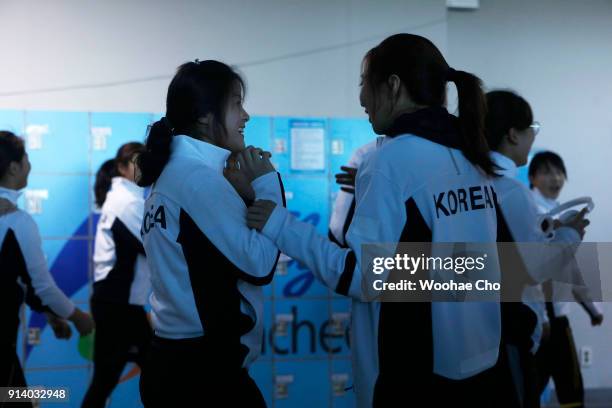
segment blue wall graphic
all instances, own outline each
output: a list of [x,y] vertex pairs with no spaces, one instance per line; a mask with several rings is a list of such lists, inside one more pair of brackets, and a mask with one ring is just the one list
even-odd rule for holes
[[[32,214],[39,227],[51,272],[58,284],[80,308],[87,310],[91,287],[93,242],[98,215],[93,204],[92,187],[96,170],[107,159],[113,157],[119,145],[132,140],[143,141],[149,124],[160,116],[153,113],[110,113],[14,111],[2,110],[0,114],[0,129],[11,130],[25,138],[32,168],[29,184],[20,201],[20,206]],[[273,283],[265,288],[265,334],[262,357],[252,366],[251,372],[271,407],[354,406],[354,396],[348,388],[352,385],[349,348],[349,301],[333,293],[315,280],[312,273],[303,265],[291,259],[279,264]],[[273,152],[272,160],[283,177],[288,208],[299,218],[314,225],[320,233],[326,235],[331,208],[338,189],[332,176],[349,160],[353,150],[375,138],[368,121],[351,119],[252,117],[246,126],[245,142]],[[21,320],[19,351],[29,385],[62,386],[70,389],[70,406],[79,407],[91,377],[91,362],[79,353],[77,334],[67,341],[55,339],[43,316],[25,308]],[[119,385],[111,397],[110,407],[140,407],[138,391],[138,368],[128,363]]]

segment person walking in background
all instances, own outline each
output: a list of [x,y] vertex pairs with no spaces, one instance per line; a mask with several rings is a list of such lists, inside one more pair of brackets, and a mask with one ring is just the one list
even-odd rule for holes
[[[543,339],[541,346],[536,355],[536,363],[538,375],[538,388],[541,393],[552,377],[559,402],[565,406],[580,407],[584,406],[584,389],[581,371],[573,336],[568,316],[573,302],[549,301],[545,303],[546,330],[549,335]],[[561,157],[550,150],[536,153],[530,163],[528,173],[531,190],[540,214],[545,214],[561,204],[557,200],[567,179],[567,173],[565,165]],[[569,296],[561,293],[563,289],[562,285],[556,282],[547,281],[541,286],[548,298],[566,299],[573,296],[589,316],[592,326],[599,326],[603,321],[603,315],[597,306],[592,300],[586,287],[573,287]]]
[[[57,338],[70,338],[71,330],[66,321],[71,321],[81,336],[87,335],[94,329],[94,323],[90,315],[77,308],[57,286],[49,271],[37,225],[30,215],[16,206],[21,190],[27,186],[31,165],[22,139],[7,131],[0,131],[0,326],[3,332],[0,336],[0,387],[26,387],[26,381],[17,354],[16,344],[19,325],[20,310],[24,301],[35,311],[45,313]],[[17,406],[25,406],[20,402]]]
[[[538,284],[552,277],[562,266],[571,262],[574,255],[574,250],[564,251],[580,240],[588,221],[584,219],[584,212],[557,229],[554,238],[549,238],[542,230],[537,206],[528,187],[517,178],[518,167],[525,165],[536,136],[540,129],[540,124],[534,121],[532,108],[524,98],[509,90],[496,90],[487,93],[486,135],[499,176],[494,180],[498,201],[498,240],[503,246],[500,252],[500,262],[502,266],[502,351],[499,363],[499,376],[505,384],[499,403],[509,407],[539,407],[540,401],[534,355],[540,346],[543,331],[544,309],[542,302],[535,299],[531,295],[537,292]],[[535,257],[526,250],[526,243],[541,243]],[[510,243],[517,243],[509,251]]]
[[152,331],[144,308],[151,290],[150,277],[140,232],[144,210],[144,189],[135,184],[135,156],[145,148],[141,143],[131,142],[120,146],[115,158],[104,163],[98,171],[94,188],[96,203],[101,209],[101,215],[97,225],[94,247],[94,278],[91,308],[96,325],[94,342],[93,375],[82,404],[84,408],[104,407],[108,398],[119,381],[120,376],[127,362],[134,361],[142,368],[150,345]]

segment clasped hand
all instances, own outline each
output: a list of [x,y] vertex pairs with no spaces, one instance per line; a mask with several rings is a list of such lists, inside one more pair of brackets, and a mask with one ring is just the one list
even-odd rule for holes
[[224,170],[224,175],[241,197],[248,202],[252,202],[255,198],[255,194],[251,185],[252,181],[263,175],[275,171],[274,167],[270,161],[271,153],[252,146],[248,146],[244,151],[233,153],[228,158],[226,167]]

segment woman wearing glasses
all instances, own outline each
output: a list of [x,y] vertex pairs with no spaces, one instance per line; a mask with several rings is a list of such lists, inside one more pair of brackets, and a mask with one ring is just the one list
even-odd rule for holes
[[[517,179],[517,168],[527,164],[529,153],[541,125],[534,121],[531,107],[525,99],[511,91],[498,90],[487,93],[486,137],[491,150],[491,157],[498,168],[497,173],[501,176],[494,180],[499,205],[498,230],[498,242],[519,242],[517,250],[521,257],[524,268],[505,269],[503,265],[516,265],[508,251],[500,251],[500,262],[502,266],[502,299],[507,301],[501,304],[502,320],[502,343],[499,363],[500,375],[506,375],[500,383],[508,385],[504,389],[504,400],[511,406],[539,407],[539,392],[536,379],[534,354],[540,346],[545,318],[544,305],[541,301],[535,301],[532,295],[539,290],[536,286],[530,286],[552,278],[552,274],[564,269],[561,265],[570,263],[574,251],[564,252],[562,243],[571,244],[580,240],[588,221],[584,219],[584,212],[555,231],[554,239],[550,240],[540,227],[538,208],[527,186]],[[554,241],[556,245],[542,245],[536,258],[522,251],[522,243],[540,242],[547,243]],[[520,367],[520,372],[512,371],[511,367]],[[525,303],[516,302],[525,298]]]

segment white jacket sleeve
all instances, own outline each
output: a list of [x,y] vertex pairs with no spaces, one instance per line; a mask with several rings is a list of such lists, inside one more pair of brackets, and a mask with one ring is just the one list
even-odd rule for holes
[[41,312],[48,308],[57,315],[63,318],[68,318],[73,312],[75,307],[71,300],[58,288],[48,269],[47,262],[42,249],[42,243],[37,225],[29,214],[22,213],[21,219],[15,227],[15,234],[25,260],[27,271],[24,276],[20,277],[22,282],[26,287],[26,301],[31,308],[37,311]]
[[405,220],[405,207],[399,191],[393,183],[380,172],[359,174],[356,187],[357,203],[355,214],[347,235],[349,248],[344,249],[320,235],[312,225],[299,221],[284,208],[277,206],[272,213],[262,232],[276,243],[281,251],[303,263],[327,286],[339,293],[361,300],[369,299],[370,294],[362,289],[362,277],[370,269],[370,265],[362,265],[361,253],[363,244],[379,242],[398,242]]
[[[330,217],[328,237],[346,248],[345,234],[345,230],[347,222],[350,224],[352,220],[351,208],[354,204],[353,202],[355,198],[354,193],[350,193],[340,190],[337,194]],[[352,167],[358,169],[367,154],[375,149],[376,143],[372,142],[361,147],[355,151],[347,164],[348,167]]]
[[[602,313],[599,308],[594,302],[591,296],[590,290],[587,286],[581,285],[577,285],[572,287],[572,293],[575,298],[585,310],[590,317],[592,318]],[[580,271],[576,269],[576,273],[580,273]]]
[[511,188],[498,189],[500,207],[513,239],[518,245],[518,249],[527,272],[534,283],[540,283],[549,279],[564,281],[570,281],[568,265],[574,262],[574,255],[580,240],[579,234],[573,228],[563,227],[556,230],[555,236],[552,241],[543,233],[538,222],[540,215],[536,204],[530,191],[518,181],[512,180]]
[[[184,193],[188,195],[186,209],[189,215],[200,229],[217,249],[240,270],[238,278],[255,285],[264,285],[270,283],[280,254],[273,242],[268,238],[254,230],[249,229],[246,224],[246,207],[243,201],[228,181],[224,178],[205,171],[196,171],[183,183]],[[276,173],[269,173],[255,180],[253,184],[256,196],[274,200],[281,208],[283,204],[281,180]],[[198,181],[204,177],[209,178],[206,189],[202,189]]]
[[281,177],[278,172],[270,172],[254,180],[251,184],[256,196],[256,199],[264,199],[273,201],[278,205],[286,206],[284,194],[284,189]]

